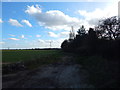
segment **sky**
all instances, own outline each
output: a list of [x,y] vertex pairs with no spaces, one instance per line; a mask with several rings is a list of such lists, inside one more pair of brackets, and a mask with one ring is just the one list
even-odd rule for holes
[[50,46],[50,41],[51,43],[51,47],[54,48],[60,48],[61,44],[64,40],[69,38],[69,33],[71,29],[71,26],[73,26],[75,32],[77,35],[77,31],[83,24],[88,31],[89,27],[93,27],[99,23],[97,22],[101,19],[106,18],[113,16],[117,16],[118,14],[118,2],[116,1],[116,2],[112,3],[114,2],[2,2],[1,7],[2,5],[2,14],[0,17],[0,23],[2,26],[2,41],[0,41],[0,45],[2,45],[2,48],[18,49],[19,48],[49,48]]

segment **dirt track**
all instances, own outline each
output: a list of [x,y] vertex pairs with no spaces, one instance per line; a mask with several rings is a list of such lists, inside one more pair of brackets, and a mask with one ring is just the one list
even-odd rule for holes
[[75,64],[72,59],[72,57],[67,57],[67,56],[62,58],[63,62],[60,62],[43,66],[31,71],[22,71],[16,74],[6,75],[8,76],[3,76],[3,88],[93,88],[93,86],[92,85],[88,85],[87,83],[87,79],[89,75],[86,70],[83,69],[81,65]]

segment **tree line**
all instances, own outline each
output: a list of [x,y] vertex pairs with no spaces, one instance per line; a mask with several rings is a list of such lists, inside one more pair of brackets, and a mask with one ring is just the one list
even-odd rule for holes
[[72,52],[77,53],[81,55],[100,55],[104,57],[111,58],[116,58],[116,59],[120,58],[120,54],[119,56],[120,50],[120,18],[119,18],[116,16],[108,18],[107,18],[99,21],[99,24],[97,25],[93,28],[89,28],[88,32],[86,32],[85,28],[82,24],[82,28],[81,26],[79,30],[78,28],[77,34],[73,39],[69,38],[68,40],[64,40],[62,44],[61,45],[62,50],[68,52]]

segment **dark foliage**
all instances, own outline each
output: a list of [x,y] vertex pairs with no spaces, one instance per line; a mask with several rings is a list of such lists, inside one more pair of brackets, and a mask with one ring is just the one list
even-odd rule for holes
[[99,25],[97,26],[96,27],[96,31],[97,33],[99,38],[105,38],[109,40],[115,40],[120,38],[120,18],[116,17],[118,16],[113,16],[115,17],[112,17],[102,20],[99,21]]
[[76,36],[73,40],[66,40],[61,44],[61,48],[65,51],[69,52],[73,52],[82,55],[96,55],[94,54],[100,55],[107,58],[112,59],[110,58],[114,59],[113,58],[117,60],[120,58],[119,52],[120,50],[120,18],[119,20],[116,16],[114,17],[108,18],[100,21],[100,24],[95,27],[95,29],[93,28],[89,28],[88,34],[87,32],[86,34],[85,29],[83,25],[82,26],[79,30],[78,28],[78,34]]

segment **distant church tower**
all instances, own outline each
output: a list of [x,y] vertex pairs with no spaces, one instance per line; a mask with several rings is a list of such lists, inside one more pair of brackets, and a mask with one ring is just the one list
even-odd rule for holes
[[75,38],[75,33],[72,25],[71,28],[69,36],[69,39],[72,40]]

